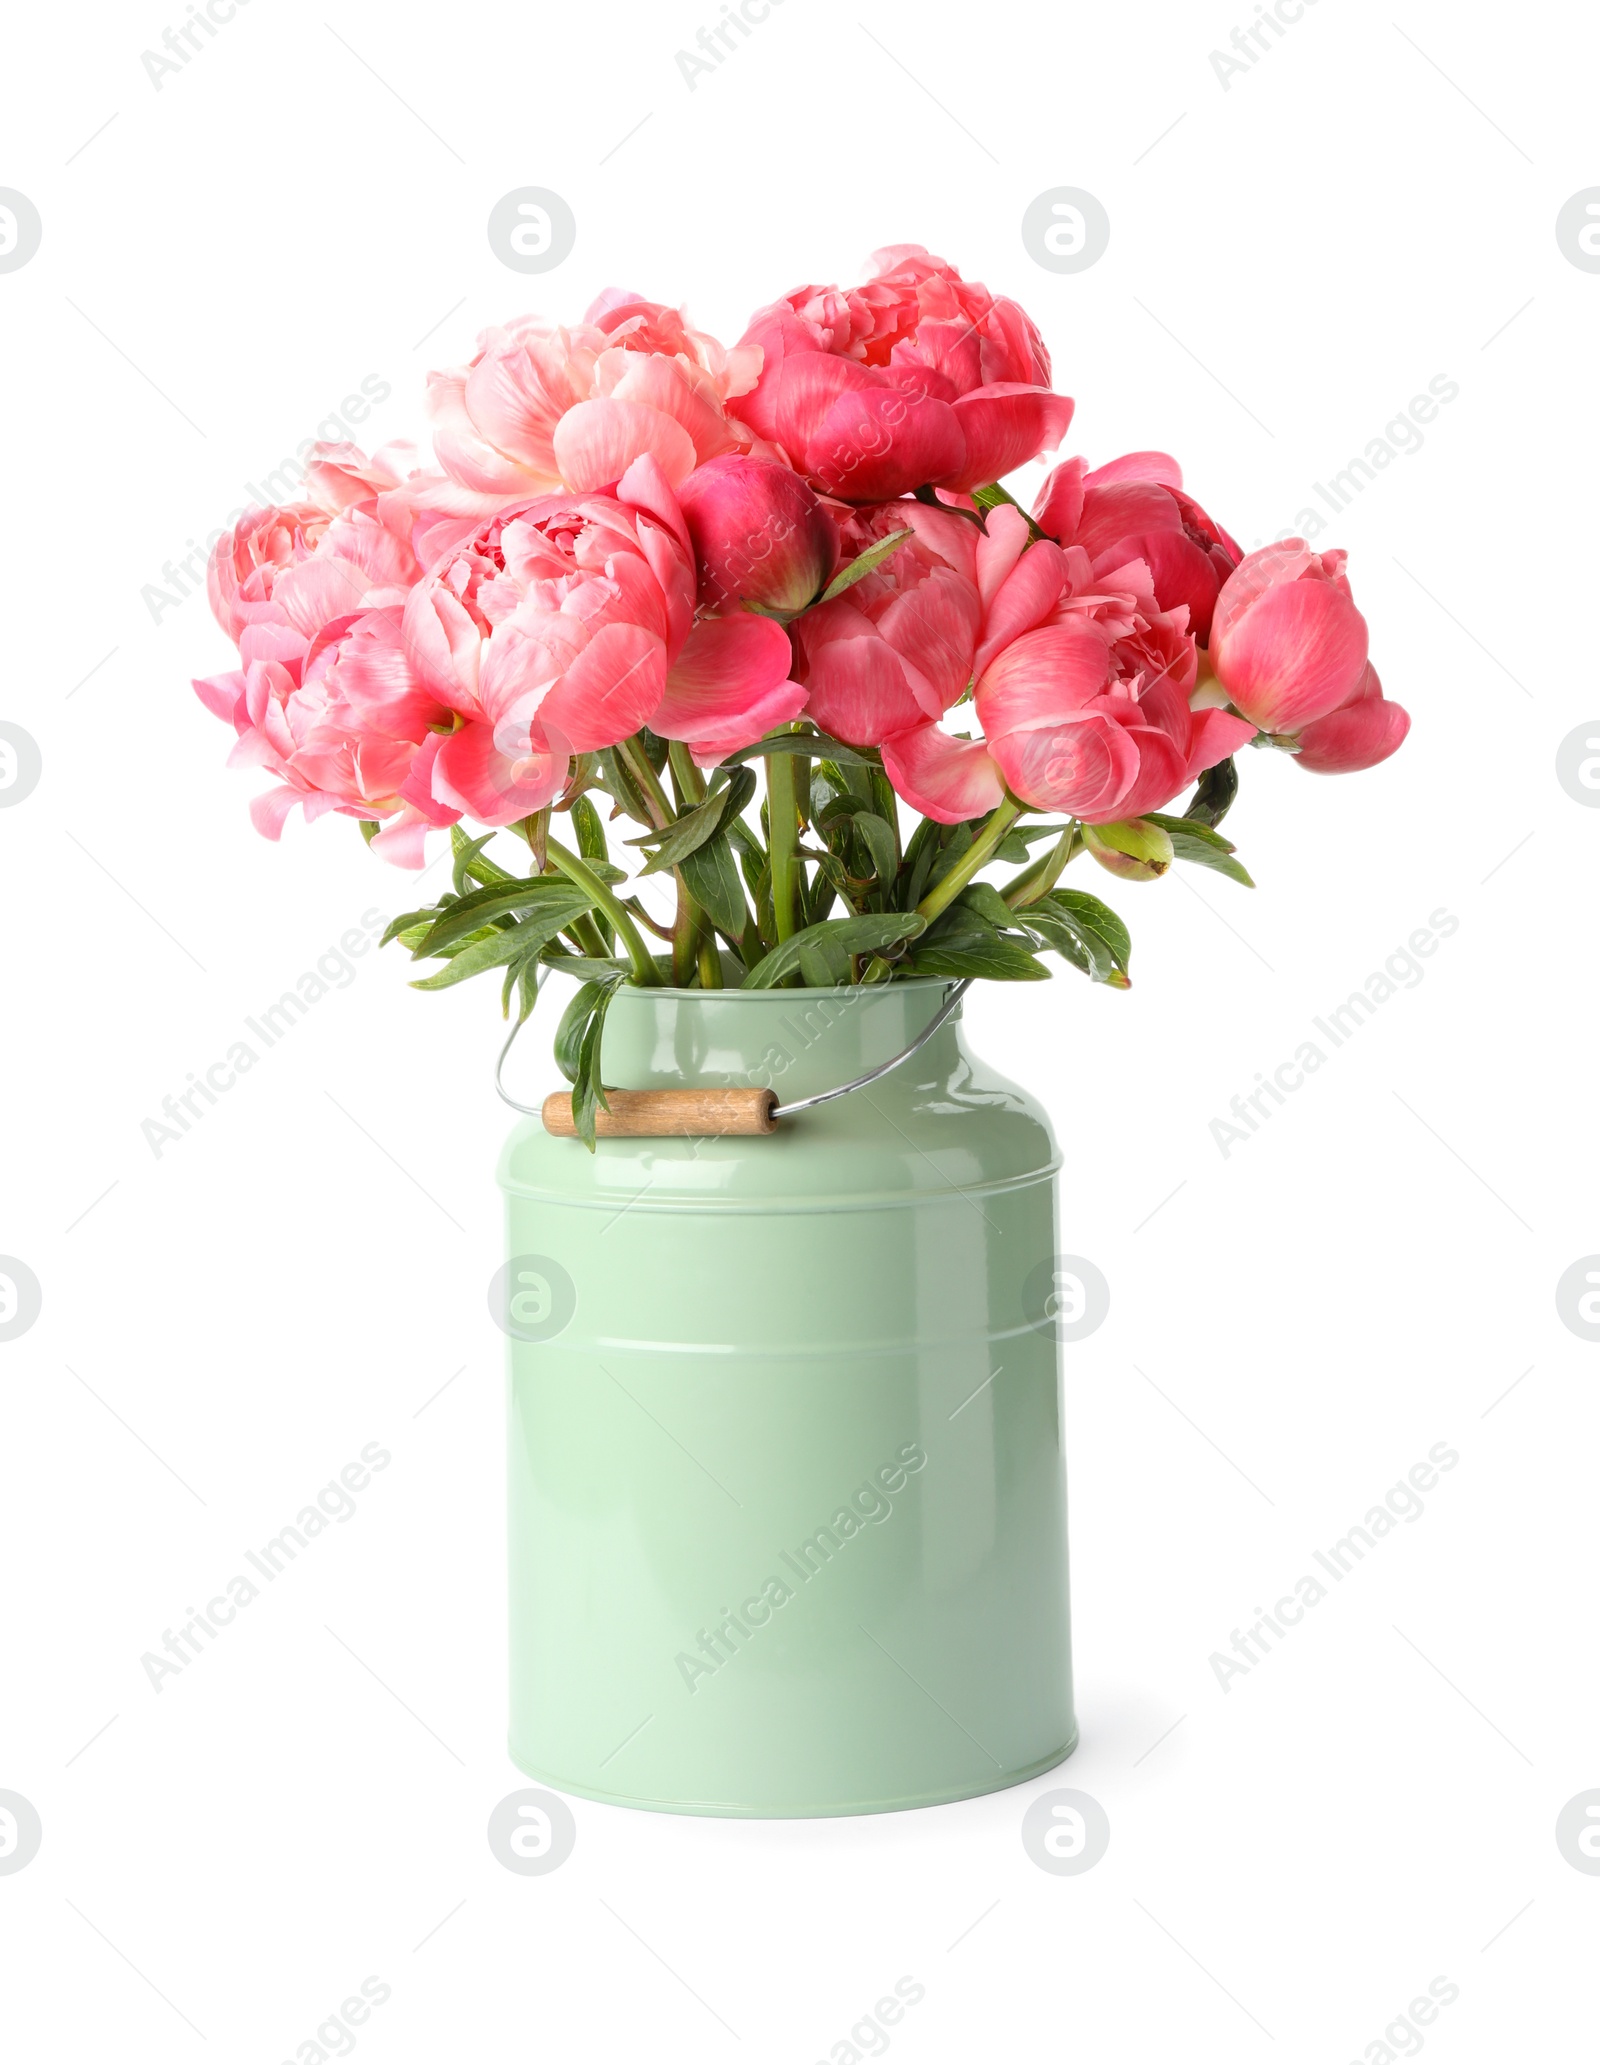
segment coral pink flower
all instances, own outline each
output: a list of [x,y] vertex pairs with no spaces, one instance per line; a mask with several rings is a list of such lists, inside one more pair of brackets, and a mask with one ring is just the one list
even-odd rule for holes
[[[402,795],[417,755],[450,714],[420,681],[404,642],[401,607],[391,604],[329,622],[310,640],[304,657],[250,659],[241,671],[194,683],[205,706],[234,725],[238,738],[229,763],[264,767],[278,777],[279,785],[252,800],[251,814],[258,831],[276,840],[290,811],[299,804],[309,820],[331,811],[367,819],[410,817]],[[393,858],[391,831],[373,841],[378,850]]]
[[838,557],[838,530],[806,481],[784,465],[745,455],[729,454],[712,460],[692,473],[678,492],[698,561],[699,599],[704,608],[721,612],[747,601],[786,612],[799,612],[813,600],[832,575]]
[[314,446],[305,481],[308,499],[291,505],[249,510],[215,546],[208,567],[208,597],[218,622],[239,647],[245,660],[303,658],[313,637],[330,621],[366,609],[401,602],[420,571],[411,548],[409,514],[392,496],[402,483],[382,452],[369,461],[352,444]]
[[789,645],[780,625],[755,615],[692,626],[696,574],[689,535],[674,493],[657,461],[647,454],[633,463],[613,494],[543,497],[458,533],[456,524],[419,531],[431,570],[409,597],[404,616],[406,643],[423,681],[459,720],[417,770],[406,799],[467,812],[484,824],[507,824],[552,800],[566,779],[570,755],[614,746],[647,722],[667,737],[718,742],[754,726],[740,742],[801,707],[804,693],[788,683]]
[[594,304],[584,324],[567,329],[526,317],[481,333],[478,353],[465,367],[430,374],[426,406],[433,425],[435,451],[448,479],[428,490],[434,507],[459,515],[485,515],[536,495],[563,490],[583,492],[614,486],[636,458],[650,453],[674,486],[707,459],[752,446],[752,434],[727,413],[727,403],[750,388],[759,369],[759,352],[725,349],[707,334],[689,329],[678,312],[613,289]]
[[1360,687],[1368,658],[1367,626],[1351,597],[1343,551],[1316,553],[1298,538],[1251,552],[1228,579],[1217,600],[1210,642],[1210,663],[1232,703],[1264,731],[1289,735],[1351,702]]
[[995,645],[1041,622],[1055,605],[1064,586],[1064,558],[1056,547],[1043,542],[1024,554],[1027,526],[1017,510],[995,511],[986,531],[955,511],[902,500],[850,513],[840,521],[844,558],[849,560],[899,530],[913,534],[875,569],[833,600],[807,611],[791,626],[798,652],[798,677],[808,690],[808,712],[828,733],[855,745],[876,745],[904,731],[936,720],[961,697]]
[[956,822],[992,808],[1007,790],[1029,805],[1104,823],[1154,810],[1254,734],[1255,725],[1222,710],[1190,707],[1197,676],[1196,650],[1180,611],[1160,611],[1146,569],[1136,561],[1121,571],[1126,588],[1097,584],[1085,551],[1028,541],[1021,513],[1002,507],[988,516],[986,635],[976,652],[973,700],[984,738],[958,739],[926,720],[882,741],[885,768],[898,792],[918,809],[942,822]]
[[764,354],[760,378],[741,404],[742,415],[819,487],[850,502],[877,502],[929,483],[963,491],[990,482],[1060,442],[1071,420],[1072,402],[1050,391],[1050,360],[1037,331],[1017,303],[997,298],[918,246],[898,246],[875,254],[873,276],[859,289],[806,286],[755,314],[742,342]]
[[1083,547],[1096,573],[1112,573],[1134,558],[1143,559],[1151,572],[1157,604],[1164,612],[1187,606],[1189,629],[1203,645],[1208,640],[1217,593],[1242,558],[1239,546],[1182,490],[1179,464],[1165,453],[1141,452],[1126,455],[1090,472],[1081,457],[1065,461],[1048,475],[1035,508],[1036,521],[1058,543]]

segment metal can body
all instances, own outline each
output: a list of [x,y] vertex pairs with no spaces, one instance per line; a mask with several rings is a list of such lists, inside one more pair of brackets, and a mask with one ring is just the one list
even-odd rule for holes
[[[1075,1746],[1068,1631],[1065,1492],[1056,1331],[1038,1293],[1053,1258],[1055,1145],[1040,1109],[966,1052],[957,1015],[905,1066],[864,1091],[793,1119],[771,1138],[602,1140],[595,1155],[528,1122],[511,1135],[500,1168],[509,1208],[511,1755],[525,1771],[561,1789],[643,1807],[708,1814],[802,1816],[914,1807],[995,1790],[1051,1767]],[[909,1045],[943,998],[933,982],[836,991],[621,992],[605,1029],[605,1079],[634,1088],[767,1083],[788,1099],[850,1079]]]

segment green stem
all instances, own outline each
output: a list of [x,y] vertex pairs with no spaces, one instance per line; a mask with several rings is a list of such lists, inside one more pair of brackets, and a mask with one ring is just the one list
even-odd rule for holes
[[707,791],[704,777],[695,763],[687,745],[677,741],[669,742],[669,761],[677,788],[685,808],[692,807],[705,800]]
[[618,750],[625,759],[630,773],[639,785],[655,819],[655,829],[664,829],[673,822],[676,814],[655,770],[636,739],[630,738],[622,743]]
[[1067,827],[1047,854],[1034,862],[1003,891],[1004,900],[1011,909],[1018,910],[1036,902],[1051,891],[1067,865],[1083,847],[1079,826],[1074,824]]
[[631,916],[609,889],[579,856],[571,852],[553,838],[547,839],[547,854],[551,863],[578,886],[585,889],[604,913],[621,939],[631,966],[634,982],[639,986],[660,986],[660,975]]
[[574,920],[569,931],[584,953],[596,959],[610,959],[612,949],[595,919],[590,914],[584,914]]
[[702,989],[719,989],[724,987],[720,956],[714,931],[708,928],[701,935],[698,950],[698,970]]
[[799,818],[795,755],[779,752],[768,757],[769,844],[774,922],[777,943],[781,944],[797,931],[796,892],[801,869],[798,852]]
[[679,871],[674,870],[677,887],[677,913],[673,930],[672,950],[673,980],[675,987],[690,988],[696,970],[701,926],[699,909],[690,895]]
[[918,913],[930,921],[941,913],[991,858],[1006,832],[1021,814],[1023,806],[1008,795],[992,813],[966,853],[928,893],[917,906]]

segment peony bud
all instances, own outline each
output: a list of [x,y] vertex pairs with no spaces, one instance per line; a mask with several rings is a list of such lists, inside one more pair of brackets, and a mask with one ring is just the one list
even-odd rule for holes
[[1085,847],[1098,863],[1115,875],[1128,881],[1149,881],[1166,873],[1175,858],[1172,839],[1164,829],[1142,818],[1080,827]]
[[699,575],[699,604],[719,613],[749,602],[786,614],[797,613],[813,601],[832,575],[838,556],[837,533],[816,495],[798,474],[775,462],[730,453],[703,464],[677,490],[696,553]]

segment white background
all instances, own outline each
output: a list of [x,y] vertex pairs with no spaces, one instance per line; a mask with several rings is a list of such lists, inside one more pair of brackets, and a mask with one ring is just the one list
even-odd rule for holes
[[[1593,864],[1600,818],[1561,790],[1556,749],[1600,707],[1592,643],[1595,313],[1600,281],[1557,249],[1558,207],[1598,180],[1591,98],[1600,34],[1577,15],[1513,31],[1499,7],[1320,3],[1224,88],[1209,58],[1254,6],[911,8],[789,0],[691,92],[674,59],[718,9],[253,1],[158,91],[140,61],[172,20],[151,4],[17,11],[0,88],[0,179],[38,206],[43,246],[1,282],[6,660],[0,714],[37,739],[44,778],[0,823],[10,944],[1,1248],[37,1273],[43,1316],[0,1350],[0,1534],[7,1598],[0,1778],[42,1817],[40,1854],[0,1884],[7,2050],[27,2060],[315,2059],[314,2032],[372,1974],[392,1992],[356,2036],[379,2059],[848,2059],[850,2029],[907,1973],[927,1991],[891,2036],[905,2060],[1382,2060],[1417,2040],[1387,2027],[1440,1975],[1460,1993],[1423,2034],[1441,2061],[1589,2055],[1583,1993],[1600,1887],[1557,1851],[1557,1811],[1600,1779],[1592,1609],[1597,1350],[1560,1321],[1556,1280],[1595,1249]],[[200,596],[153,616],[142,592],[372,374],[393,390],[361,439],[420,433],[424,371],[466,358],[482,325],[529,308],[572,320],[610,282],[675,301],[730,341],[752,308],[802,280],[855,280],[874,245],[918,239],[1033,312],[1078,409],[1070,450],[1172,449],[1196,494],[1249,546],[1275,535],[1438,374],[1460,393],[1317,541],[1344,544],[1387,691],[1414,712],[1411,742],[1380,771],[1332,782],[1252,754],[1229,827],[1260,888],[1202,875],[1109,893],[1135,931],[1134,991],[984,988],[967,1008],[973,1043],[1048,1101],[1065,1144],[1064,1241],[1106,1272],[1112,1315],[1066,1366],[1081,1749],[1063,1770],[1010,1793],[926,1812],[809,1825],[692,1821],[576,1803],[576,1851],[549,1877],[511,1876],[485,1843],[489,1810],[523,1781],[504,1755],[501,1343],[484,1301],[500,1242],[492,997],[408,993],[405,965],[374,954],[178,1142],[153,1155],[140,1126],[365,912],[415,900],[340,818],[263,842],[189,678],[232,663]],[[335,1527],[184,1673],[153,1691],[138,1661],[370,1441],[394,1458]],[[1223,1689],[1209,1660],[1440,1441],[1460,1463],[1270,1657]],[[1225,1158],[1210,1126],[1438,909],[1460,927],[1323,1069]],[[493,202],[532,183],[571,201],[577,249],[545,278],[509,273],[484,237]],[[1066,1783],[1105,1806],[1110,1852],[1082,1877],[1045,1875],[1018,1839],[1028,1800]],[[1021,245],[1023,208],[1057,185],[1086,187],[1110,212],[1110,250],[1077,276],[1043,271]]]

